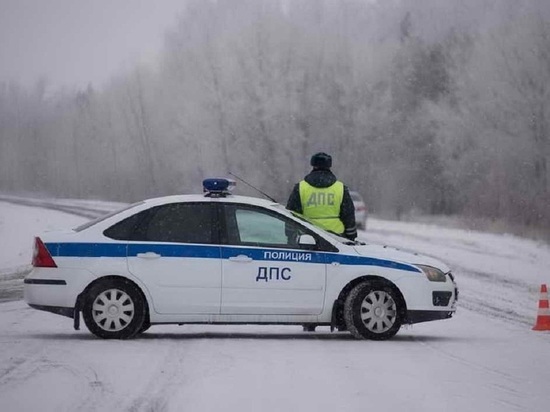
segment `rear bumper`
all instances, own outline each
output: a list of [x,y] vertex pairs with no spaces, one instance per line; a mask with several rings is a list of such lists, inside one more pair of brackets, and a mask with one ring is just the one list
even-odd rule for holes
[[405,323],[409,324],[413,324],[430,321],[448,319],[452,317],[455,311],[440,311],[418,310],[407,311],[407,318]]
[[69,307],[74,306],[75,299],[73,297],[64,279],[62,284],[61,279],[57,280],[47,279],[24,279],[24,300],[32,307]]
[[61,268],[35,268],[28,274],[24,280],[24,300],[30,305],[50,307],[59,307],[70,308],[75,306],[77,296],[93,279],[92,274],[87,270],[71,268]]

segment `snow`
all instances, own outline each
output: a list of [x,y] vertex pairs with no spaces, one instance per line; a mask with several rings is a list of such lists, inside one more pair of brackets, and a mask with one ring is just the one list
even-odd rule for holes
[[[330,333],[329,328],[319,328],[315,333],[304,333],[299,326],[222,326],[210,325],[154,326],[139,339],[128,341],[108,341],[97,339],[85,329],[74,331],[70,319],[28,308],[21,299],[0,303],[0,408],[1,412],[22,411],[288,411],[357,411],[366,409],[384,411],[547,411],[550,404],[550,332],[533,332],[541,283],[550,283],[550,249],[547,245],[516,237],[442,228],[434,226],[369,219],[368,230],[360,235],[367,242],[387,244],[432,255],[452,266],[460,288],[459,310],[453,319],[404,327],[393,340],[382,342],[353,340],[348,333]],[[58,212],[0,203],[0,277],[14,277],[13,268],[26,267],[30,261],[33,236],[44,230],[73,227],[87,219]]]
[[12,269],[16,269],[31,263],[33,242],[34,236],[38,235],[42,232],[51,230],[71,228],[88,220],[81,217],[65,214],[54,211],[10,204],[11,203],[0,202],[0,239],[2,243],[0,250],[0,273],[6,272]]

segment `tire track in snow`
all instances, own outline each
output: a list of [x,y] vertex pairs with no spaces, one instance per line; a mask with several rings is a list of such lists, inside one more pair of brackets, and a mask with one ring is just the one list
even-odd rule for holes
[[[375,229],[367,231],[368,234],[373,233],[383,236],[398,236],[417,240],[425,243],[432,244],[435,242],[439,245],[483,256],[487,255],[488,251],[484,250],[480,250],[479,244],[468,240],[445,237],[443,236],[439,237],[435,237],[414,233],[410,233],[406,231],[402,231],[386,229]],[[515,257],[509,254],[501,253],[491,250],[490,254],[496,257],[515,260]]]
[[170,394],[174,386],[178,384],[181,379],[177,379],[178,374],[184,369],[185,354],[181,353],[182,343],[177,341],[170,342],[164,342],[169,345],[165,355],[159,363],[157,363],[153,372],[149,374],[149,378],[142,386],[138,393],[139,395],[131,401],[129,405],[123,406],[122,409],[128,412],[163,412],[168,410],[168,402],[170,398]]
[[78,390],[71,388],[71,394],[74,398],[70,410],[89,411],[96,411],[94,406],[103,398],[106,392],[106,388],[99,378],[97,373],[92,367],[82,364],[81,366],[69,359],[65,361],[53,360],[51,354],[51,347],[42,345],[31,345],[29,350],[25,351],[24,357],[14,358],[9,365],[0,371],[0,393],[13,391],[22,386],[27,386],[32,381],[38,381],[52,376],[59,380],[60,376],[66,375]]
[[21,198],[9,196],[4,196],[0,195],[0,201],[19,205],[49,209],[63,212],[75,215],[92,219],[113,211],[122,205],[106,203],[103,205],[99,204],[95,205],[90,205],[88,201],[75,199],[73,200],[38,199],[26,198]]
[[443,349],[437,344],[416,336],[412,336],[411,340],[425,347],[441,356],[470,370],[474,370],[493,377],[499,382],[496,383],[488,379],[486,384],[491,387],[496,389],[509,399],[497,399],[498,402],[507,407],[512,407],[518,410],[523,410],[522,404],[524,404],[525,394],[515,389],[525,383],[523,378],[519,377],[503,371],[497,368],[484,365],[478,362],[474,362]]
[[36,339],[28,335],[29,325],[34,325],[40,316],[39,312],[26,306],[23,302],[1,304],[2,324],[4,326],[0,332],[0,389],[0,399],[5,399],[30,391],[31,398],[18,401],[27,408],[34,408],[37,404],[36,393],[40,393],[45,382],[53,380],[63,382],[65,386],[60,394],[61,401],[71,405],[66,410],[92,411],[91,405],[95,404],[108,392],[95,369],[86,361],[82,362],[80,356],[65,346],[65,338]]
[[520,280],[499,277],[494,274],[468,270],[459,266],[455,266],[455,275],[460,279],[468,278],[467,287],[461,289],[459,284],[459,298],[458,305],[462,308],[479,314],[483,314],[489,317],[513,323],[520,326],[530,326],[534,320],[532,316],[535,309],[533,291],[530,290],[528,283]]

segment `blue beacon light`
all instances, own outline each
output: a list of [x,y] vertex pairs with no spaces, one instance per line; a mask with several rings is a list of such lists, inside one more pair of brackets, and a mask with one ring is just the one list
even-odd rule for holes
[[224,196],[229,193],[229,191],[234,185],[230,180],[222,178],[210,178],[203,180],[203,190],[207,196]]

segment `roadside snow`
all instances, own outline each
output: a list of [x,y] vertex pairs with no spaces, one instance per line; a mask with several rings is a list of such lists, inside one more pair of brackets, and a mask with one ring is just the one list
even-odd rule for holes
[[43,232],[63,228],[71,228],[87,220],[84,218],[54,211],[32,207],[21,206],[3,202],[0,202],[0,274],[14,271],[31,263],[34,237]]
[[369,222],[369,229],[363,237],[374,243],[384,243],[436,256],[453,266],[462,268],[479,273],[490,274],[512,281],[520,280],[524,283],[538,287],[541,283],[550,281],[550,248],[547,244],[511,235],[498,235],[468,230],[450,229],[432,225],[378,220],[373,218]]

